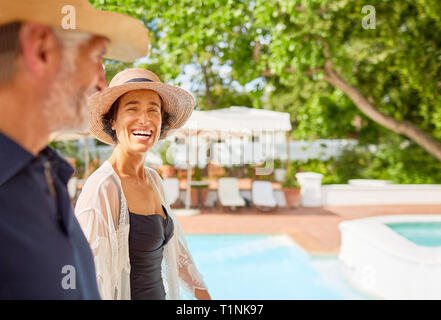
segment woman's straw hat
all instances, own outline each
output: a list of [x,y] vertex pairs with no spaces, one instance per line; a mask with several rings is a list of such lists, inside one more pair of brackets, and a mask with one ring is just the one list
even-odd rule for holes
[[108,38],[110,41],[105,58],[123,61],[131,61],[146,56],[148,52],[149,37],[148,32],[143,23],[132,17],[122,14],[111,12],[96,10],[91,6],[87,0],[72,0],[68,1],[54,0],[0,0],[0,26],[14,22],[25,22],[32,21],[55,27],[66,28],[70,27],[76,30]]
[[[110,109],[114,102],[120,97],[129,91],[146,89],[154,91],[162,98],[163,104],[163,111],[169,114],[168,123],[168,130],[176,129],[184,125],[191,115],[195,105],[194,98],[185,90],[178,87],[163,83],[160,80],[154,73],[148,70],[136,68],[127,69],[117,74],[110,83],[108,88],[91,96],[89,100],[89,104],[90,126],[89,131],[99,140],[107,144],[113,145],[115,144],[109,134],[104,131],[103,117]],[[167,134],[165,133],[161,138],[165,138]]]

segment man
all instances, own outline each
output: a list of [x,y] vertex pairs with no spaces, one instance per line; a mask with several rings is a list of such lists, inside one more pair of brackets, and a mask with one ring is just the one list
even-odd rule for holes
[[148,46],[148,32],[142,23],[125,15],[94,10],[86,0],[70,0],[67,4],[59,0],[0,0],[0,299],[99,299],[92,253],[73,213],[66,185],[73,172],[72,167],[47,146],[49,135],[56,131],[84,129],[87,123],[86,98],[94,92],[103,90],[107,86],[101,57],[129,61],[146,55]]

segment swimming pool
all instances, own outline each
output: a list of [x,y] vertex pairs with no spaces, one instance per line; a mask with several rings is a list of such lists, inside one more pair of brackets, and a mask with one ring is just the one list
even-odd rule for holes
[[441,246],[441,222],[404,222],[402,223],[390,223],[385,225],[387,226],[405,238],[409,240],[418,245],[423,246],[432,247]]
[[187,241],[194,260],[201,273],[213,299],[315,299],[362,299],[366,298],[349,286],[342,276],[340,269],[341,265],[336,256],[321,257],[309,255],[286,235],[187,235]]

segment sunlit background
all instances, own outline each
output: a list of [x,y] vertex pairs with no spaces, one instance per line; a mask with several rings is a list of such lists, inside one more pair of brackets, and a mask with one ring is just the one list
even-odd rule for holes
[[[150,31],[150,54],[134,63],[104,62],[108,80],[127,67],[145,67],[155,72],[163,81],[190,90],[197,102],[196,109],[186,127],[171,134],[148,152],[146,164],[161,173],[170,202],[185,232],[194,259],[203,276],[214,299],[441,299],[441,40],[439,36],[441,3],[427,0],[389,1],[304,0],[194,1],[90,0],[96,8],[126,13],[143,21]],[[85,179],[110,156],[112,149],[83,132],[68,136],[58,135],[51,144],[77,169],[68,187],[74,204]]]

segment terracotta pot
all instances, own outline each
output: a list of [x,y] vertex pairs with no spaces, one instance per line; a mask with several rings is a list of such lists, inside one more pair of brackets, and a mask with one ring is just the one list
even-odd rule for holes
[[287,204],[288,207],[291,208],[298,207],[300,204],[300,188],[287,188],[285,187],[281,189],[284,191],[284,192]]
[[192,187],[191,190],[191,204],[193,207],[197,207],[198,205],[198,195],[199,193],[201,198],[200,201],[201,206],[203,206],[208,192],[208,188],[198,188]]
[[202,206],[204,205],[205,201],[206,198],[209,190],[208,188],[203,188],[201,191],[201,202]]
[[198,202],[198,190],[195,188],[191,188],[191,202],[193,207],[196,207]]
[[162,165],[160,168],[160,170],[162,178],[170,178],[175,176],[176,172],[176,168],[170,165]]
[[220,177],[225,176],[226,172],[225,168],[220,166],[218,166],[210,162],[209,162],[207,166],[207,175],[210,177]]

